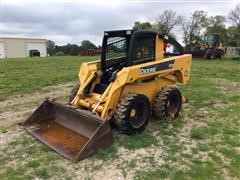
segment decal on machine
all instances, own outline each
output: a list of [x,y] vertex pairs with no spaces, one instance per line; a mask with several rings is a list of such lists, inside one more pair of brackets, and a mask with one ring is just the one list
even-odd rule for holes
[[173,68],[175,61],[176,60],[169,60],[171,61],[163,62],[161,63],[148,66],[147,66],[140,68],[140,73],[141,75],[151,73],[158,71],[169,69]]

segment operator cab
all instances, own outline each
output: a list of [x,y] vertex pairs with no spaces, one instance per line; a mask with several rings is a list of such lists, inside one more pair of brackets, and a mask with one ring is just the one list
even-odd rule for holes
[[157,32],[145,30],[140,30],[136,31],[132,30],[119,30],[115,31],[105,31],[102,44],[101,61],[101,66],[102,76],[99,84],[96,85],[94,92],[102,94],[110,83],[114,81],[116,77],[117,72],[118,72],[124,67],[140,64],[156,60],[156,44],[157,34],[162,40],[163,38],[164,43],[170,43],[174,45],[175,53],[167,53],[166,51],[164,55],[168,56],[175,55],[179,55],[183,54],[183,49],[181,45],[175,40],[169,36],[165,34],[158,34]]
[[204,43],[214,48],[215,47],[219,46],[220,42],[220,36],[216,34],[211,34],[213,35],[205,35],[204,38]]
[[101,62],[102,77],[101,78],[100,84],[97,84],[94,91],[97,93],[103,93],[109,84],[114,81],[117,73],[124,67],[143,63],[155,60],[155,51],[156,37],[157,33],[150,31],[143,31],[123,30],[118,31],[105,31],[102,45]]
[[119,31],[105,31],[103,41],[102,47],[101,62],[102,71],[104,71],[111,67],[116,66],[119,68],[144,63],[150,61],[155,60],[155,45],[156,37],[157,33],[150,31],[142,31],[124,30]]

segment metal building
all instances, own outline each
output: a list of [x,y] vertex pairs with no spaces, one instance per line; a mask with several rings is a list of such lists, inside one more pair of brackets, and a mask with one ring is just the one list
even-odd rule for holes
[[25,38],[10,38],[0,37],[0,58],[11,58],[28,57],[37,56],[42,57],[46,57],[47,55],[47,40],[45,39]]

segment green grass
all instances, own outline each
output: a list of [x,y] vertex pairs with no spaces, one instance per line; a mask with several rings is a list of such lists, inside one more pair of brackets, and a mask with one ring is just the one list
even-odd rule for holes
[[2,133],[6,133],[7,132],[7,128],[5,127],[0,127],[0,132]]
[[[227,172],[227,176],[234,178],[240,178],[240,159],[239,161],[240,154],[235,148],[240,147],[240,116],[239,112],[240,106],[240,93],[236,94],[222,92],[220,87],[215,83],[215,79],[221,79],[228,83],[223,86],[231,86],[231,83],[236,83],[240,86],[240,79],[236,72],[240,72],[240,64],[238,61],[224,60],[216,60],[212,61],[204,60],[194,60],[191,75],[190,85],[187,87],[181,87],[183,94],[189,98],[190,108],[187,110],[183,109],[182,117],[180,117],[180,121],[174,121],[178,124],[172,128],[168,127],[174,122],[168,122],[167,125],[164,121],[160,126],[155,124],[152,130],[156,131],[158,128],[159,134],[163,140],[163,144],[158,147],[164,149],[165,154],[164,155],[165,163],[158,168],[148,171],[144,170],[136,171],[135,179],[162,179],[166,178],[175,179],[225,179],[224,170]],[[178,134],[180,129],[184,126],[183,121],[186,116],[197,123],[202,122],[203,124],[196,127],[194,125],[190,132],[189,139],[197,142],[197,146],[191,148],[191,154],[185,152],[185,142],[179,142]],[[183,165],[186,166],[186,169],[179,168]],[[214,106],[222,103],[222,107]],[[207,155],[200,155],[203,153]],[[226,160],[225,162],[222,158]]]
[[35,58],[11,59],[6,59],[0,62],[0,76],[1,84],[0,97],[0,101],[5,99],[10,96],[25,93],[30,93],[38,90],[44,87],[54,85],[61,83],[72,81],[78,79],[78,74],[79,68],[81,63],[85,61],[97,60],[99,58],[94,56],[85,57],[67,56],[57,57]]
[[116,158],[117,156],[117,148],[115,144],[112,145],[106,149],[102,150],[101,150],[96,154],[96,158],[104,160],[113,159],[111,158]]
[[[190,84],[187,88],[182,86],[180,88],[182,92],[189,100],[188,104],[184,105],[180,116],[174,120],[169,119],[157,121],[153,118],[148,127],[143,133],[131,136],[123,135],[114,131],[114,142],[109,148],[100,151],[94,156],[77,164],[66,161],[47,147],[37,142],[30,136],[24,133],[9,143],[3,150],[0,156],[0,179],[32,179],[36,177],[43,179],[67,179],[75,176],[76,172],[82,169],[86,172],[88,178],[92,179],[97,172],[107,169],[119,170],[123,177],[129,177],[130,173],[134,179],[226,179],[240,179],[240,115],[239,111],[240,107],[240,93],[232,93],[231,90],[223,92],[222,87],[230,87],[237,89],[240,85],[240,79],[238,73],[240,70],[240,62],[231,60],[193,60]],[[26,65],[33,74],[25,82],[24,78],[19,78],[20,81],[13,81],[11,77],[3,76],[4,88],[9,87],[15,95],[23,93],[32,92],[49,85],[47,80],[41,83],[37,83],[39,79],[48,76],[54,84],[75,80],[79,69],[79,65],[83,59],[78,57],[54,57],[41,60],[40,59],[24,60],[25,66],[14,68],[14,64],[21,64],[21,60],[13,60],[1,62],[8,70],[13,69],[12,75],[21,74],[29,74],[21,71]],[[64,72],[47,75],[49,64],[53,65],[55,70],[60,68]],[[29,85],[24,87],[23,83],[31,80],[35,82],[33,86]],[[9,133],[14,127],[10,129],[1,129],[0,133]],[[39,64],[43,70],[33,71],[33,68]],[[2,88],[1,95],[8,94],[7,89]],[[125,150],[122,155],[119,151],[120,148]],[[222,80],[220,86],[215,80]],[[140,153],[144,150],[150,150],[143,154]],[[29,62],[34,64],[29,66]],[[237,83],[237,87],[232,85]],[[61,76],[60,80],[57,76]],[[10,164],[14,161],[14,165]],[[18,86],[14,85],[16,82]]]
[[132,135],[128,136],[125,136],[121,135],[124,137],[119,138],[119,143],[124,147],[130,150],[132,150],[136,149],[149,147],[153,145],[157,145],[158,144],[158,140],[146,130],[146,131],[139,134]]
[[[0,173],[0,179],[33,179],[36,177],[43,179],[47,179],[51,177],[59,176],[65,173],[65,168],[56,163],[58,159],[59,161],[59,156],[50,149],[42,144],[36,142],[32,137],[25,134],[20,134],[22,135],[14,139],[7,147],[3,149],[0,158],[0,167],[5,170]],[[25,158],[29,156],[34,156],[36,159],[29,158]],[[65,177],[68,177],[68,174],[66,172]],[[13,161],[16,164],[12,164]]]

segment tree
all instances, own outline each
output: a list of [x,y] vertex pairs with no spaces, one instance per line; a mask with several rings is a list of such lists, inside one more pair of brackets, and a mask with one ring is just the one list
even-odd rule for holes
[[73,44],[74,45],[69,45],[71,46],[70,51],[70,55],[73,56],[79,55],[79,47],[77,45]]
[[183,33],[183,41],[185,45],[185,49],[187,50],[191,50],[192,47],[194,47],[198,46],[201,42],[202,41],[201,34],[202,29],[206,24],[206,19],[207,15],[206,12],[202,11],[195,11],[191,16],[189,20],[188,21],[185,17],[181,17],[180,23]]
[[225,43],[229,46],[232,46],[236,47],[236,46],[240,47],[240,33],[237,31],[239,31],[237,27],[235,26],[231,26],[227,28],[227,38],[228,36],[227,43]]
[[205,25],[206,30],[205,34],[218,34],[220,36],[220,40],[223,45],[227,44],[228,38],[227,30],[225,24],[226,19],[225,17],[220,15],[215,15],[217,16],[212,16],[207,18],[206,23],[206,27]]
[[137,21],[134,23],[133,30],[143,30],[143,29],[147,30],[151,30],[153,28],[151,23],[149,22],[144,22],[142,23],[138,21]]
[[207,18],[206,21],[206,31],[209,32],[214,33],[212,32],[217,31],[218,28],[222,28],[224,27],[225,29],[225,23],[226,19],[225,17],[220,15],[215,15],[217,16],[212,16]]
[[[56,52],[62,52],[66,55],[71,55],[69,54],[76,55],[80,52],[77,52],[76,54],[76,47],[77,46],[78,50],[79,51],[79,47],[77,45],[70,44],[69,42],[67,45],[59,46],[56,45],[55,50],[56,48]],[[76,46],[75,47],[74,47],[72,46]]]
[[69,42],[67,45],[59,46],[56,47],[57,51],[61,51],[64,52],[65,55],[70,55],[71,45]]
[[88,40],[85,40],[81,42],[81,46],[79,46],[75,44],[71,44],[69,43],[65,45],[60,46],[56,45],[54,45],[54,54],[56,54],[56,52],[61,52],[60,54],[64,53],[66,55],[73,55],[71,56],[79,55],[79,51],[82,50],[89,49],[98,48],[95,45]]
[[236,26],[240,29],[240,4],[238,4],[234,10],[230,10],[232,11],[229,13],[229,20]]
[[88,40],[83,40],[81,43],[81,49],[92,49],[97,48],[95,45]]
[[48,40],[47,43],[47,52],[50,56],[55,55],[56,52],[55,45],[54,41],[50,40]]
[[230,12],[228,17],[231,22],[232,22],[233,26],[228,27],[228,28],[227,32],[229,37],[228,41],[228,45],[232,46],[236,46],[240,47],[240,4],[238,4],[235,9],[231,10],[231,12]]
[[158,16],[156,20],[156,24],[155,26],[157,31],[162,32],[160,33],[165,33],[169,34],[174,27],[179,24],[181,19],[180,18],[180,17],[175,14],[177,13],[171,10],[165,10],[163,13]]

